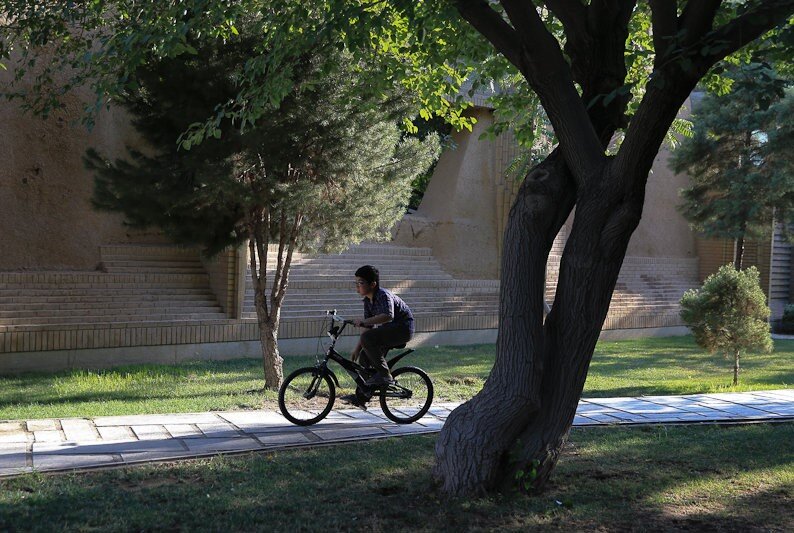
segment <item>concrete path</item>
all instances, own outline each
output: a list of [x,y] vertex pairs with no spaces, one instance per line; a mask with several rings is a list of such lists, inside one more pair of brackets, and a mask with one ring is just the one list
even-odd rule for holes
[[[214,412],[190,414],[141,415],[0,422],[0,478],[33,471],[62,471],[135,464],[259,450],[267,450],[388,437],[398,435],[438,432],[456,403],[437,403],[423,419],[411,425],[398,425],[388,420],[378,408],[365,411],[354,409],[335,410],[322,422],[306,428],[292,425],[278,413],[271,411]],[[574,422],[576,426],[709,423],[794,420],[794,389],[761,392],[587,399],[580,402]]]

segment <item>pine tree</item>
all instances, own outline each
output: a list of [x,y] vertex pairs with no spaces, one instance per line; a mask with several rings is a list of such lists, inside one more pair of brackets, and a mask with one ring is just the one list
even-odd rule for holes
[[681,317],[691,329],[697,344],[713,353],[719,352],[728,357],[733,357],[733,386],[739,385],[740,355],[749,351],[770,352],[773,348],[768,320],[770,315],[770,310],[766,303],[766,298],[759,284],[759,272],[754,266],[739,272],[731,265],[725,265],[706,279],[701,289],[686,291],[681,300]]
[[790,154],[794,148],[794,135],[792,93],[783,91],[787,83],[766,66],[755,64],[734,72],[732,90],[726,95],[707,94],[694,112],[694,135],[684,140],[672,156],[671,166],[674,171],[689,173],[692,185],[681,192],[684,202],[680,208],[694,229],[709,237],[733,239],[736,243],[734,267],[741,270],[744,241],[768,236],[774,219],[785,224],[791,220],[791,208],[794,204],[794,168]]
[[[281,308],[288,284],[292,256],[295,250],[332,252],[364,240],[386,238],[389,229],[403,214],[411,192],[411,181],[426,170],[438,155],[438,137],[430,134],[423,141],[403,135],[397,125],[404,117],[407,101],[397,92],[385,97],[367,87],[367,70],[375,66],[353,62],[335,50],[324,49],[294,60],[295,82],[277,107],[268,107],[253,124],[243,128],[219,116],[220,134],[193,147],[176,140],[191,124],[213,115],[216,104],[234,97],[239,89],[236,83],[255,47],[253,40],[240,39],[226,43],[195,43],[196,55],[152,62],[136,71],[137,88],[124,94],[123,102],[134,118],[133,123],[149,146],[149,151],[129,149],[129,158],[112,162],[90,149],[84,159],[97,177],[93,204],[99,209],[121,211],[132,226],[158,226],[177,242],[202,246],[208,256],[247,242],[263,356],[266,388],[278,389],[283,377],[277,339]],[[268,279],[268,244],[278,244],[272,279]]]

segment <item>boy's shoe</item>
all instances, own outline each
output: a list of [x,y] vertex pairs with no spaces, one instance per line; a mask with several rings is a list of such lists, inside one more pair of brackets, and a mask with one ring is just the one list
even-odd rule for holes
[[369,387],[380,387],[390,385],[394,383],[394,380],[391,375],[386,375],[378,374],[366,381],[365,385]]
[[366,410],[366,401],[361,399],[355,394],[348,394],[339,397],[340,400],[353,406]]

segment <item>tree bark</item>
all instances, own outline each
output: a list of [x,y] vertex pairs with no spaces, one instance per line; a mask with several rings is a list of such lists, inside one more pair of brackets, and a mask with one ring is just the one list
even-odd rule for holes
[[473,399],[454,410],[441,432],[436,445],[437,463],[434,470],[445,491],[452,494],[485,493],[499,483],[506,455],[540,403],[539,380],[543,373],[543,358],[536,355],[543,353],[543,311],[546,261],[554,238],[573,207],[575,191],[570,174],[559,151],[555,151],[549,158],[531,171],[520,188],[510,213],[505,234],[500,287],[500,325],[494,367],[482,390]]
[[252,269],[252,275],[255,292],[255,305],[262,349],[264,375],[265,379],[264,388],[270,390],[278,390],[283,382],[283,358],[279,355],[278,344],[278,330],[280,319],[280,309],[267,308],[265,292],[265,280],[256,275]]
[[735,247],[734,266],[737,271],[742,269],[744,251],[745,249],[745,240],[743,235],[735,240]]
[[737,387],[739,380],[739,370],[740,350],[737,349],[734,356],[734,364],[733,381],[733,385]]
[[[606,316],[630,237],[639,222],[642,206],[643,194],[621,194],[621,187],[608,187],[622,180],[612,174],[610,165],[604,166],[601,190],[579,198],[573,227],[564,251],[554,305],[544,324],[542,317],[543,272],[553,238],[570,212],[573,202],[562,161],[546,161],[532,172],[521,189],[508,221],[502,267],[500,325],[494,369],[479,394],[451,414],[436,443],[437,464],[434,472],[445,492],[458,495],[488,492],[509,483],[522,471],[526,489],[541,487],[555,466],[573,420],[597,339]],[[544,195],[539,193],[537,182],[557,183],[560,190]],[[534,469],[537,477],[526,475]],[[549,168],[557,172],[543,174]]]

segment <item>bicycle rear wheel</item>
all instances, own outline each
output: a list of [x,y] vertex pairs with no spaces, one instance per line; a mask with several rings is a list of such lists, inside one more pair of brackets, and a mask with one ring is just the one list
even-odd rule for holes
[[418,367],[401,367],[391,372],[396,382],[382,389],[380,397],[380,403],[385,415],[394,422],[406,424],[415,422],[424,416],[430,408],[433,399],[434,391],[432,382],[427,374]]
[[335,385],[329,374],[323,374],[315,367],[305,367],[295,371],[287,377],[279,391],[278,400],[280,411],[290,422],[303,426],[314,424],[325,418],[332,409],[335,398]]

